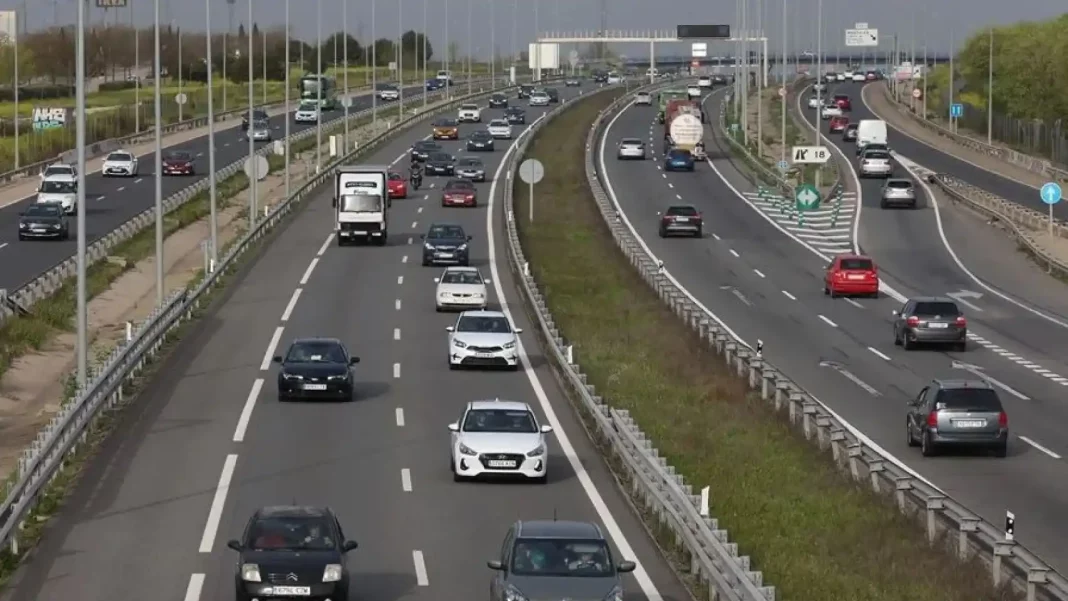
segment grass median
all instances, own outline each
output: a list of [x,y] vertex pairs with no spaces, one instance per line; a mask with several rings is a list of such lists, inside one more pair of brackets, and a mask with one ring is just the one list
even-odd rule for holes
[[[768,581],[779,589],[779,597],[793,601],[937,599],[941,601],[1005,600],[1015,596],[991,589],[987,569],[960,563],[940,547],[928,547],[922,530],[883,499],[854,485],[828,458],[791,429],[787,421],[756,396],[652,292],[615,245],[586,184],[583,154],[589,126],[614,95],[606,92],[578,102],[535,136],[528,156],[543,161],[547,177],[537,187],[537,221],[518,220],[523,247],[561,333],[574,345],[576,358],[597,390],[615,407],[628,409],[662,454],[695,486],[711,485],[711,510]],[[527,215],[526,186],[517,187],[516,215]]]

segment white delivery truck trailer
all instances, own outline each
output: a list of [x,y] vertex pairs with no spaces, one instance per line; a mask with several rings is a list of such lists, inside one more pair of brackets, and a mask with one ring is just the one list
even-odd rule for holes
[[381,246],[385,245],[388,237],[388,210],[391,204],[388,195],[388,166],[342,166],[337,169],[333,201],[336,221],[335,229],[339,246],[362,241],[372,241]]

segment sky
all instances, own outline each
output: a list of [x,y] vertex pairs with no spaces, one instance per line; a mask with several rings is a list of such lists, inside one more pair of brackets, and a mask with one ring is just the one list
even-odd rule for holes
[[[927,47],[940,55],[972,33],[993,25],[1051,18],[1068,11],[1066,0],[836,0],[671,0],[669,12],[662,3],[649,0],[606,0],[608,30],[673,30],[676,24],[730,24],[734,33],[742,29],[737,7],[747,1],[747,29],[756,30],[762,23],[772,51],[782,49],[782,6],[787,3],[787,47],[789,51],[814,50],[818,39],[817,24],[822,21],[823,47],[831,51],[844,46],[843,30],[863,21],[880,32],[880,50],[891,49],[893,33],[904,47]],[[363,40],[371,37],[373,4],[375,37],[397,37],[399,16],[404,29],[423,30],[425,6],[430,42],[441,49],[447,24],[450,38],[458,43],[460,52],[488,58],[495,45],[501,55],[510,54],[514,45],[522,50],[535,36],[535,4],[540,31],[595,31],[600,28],[600,0],[347,0],[349,33]],[[171,22],[191,30],[204,30],[206,7],[210,5],[214,31],[226,31],[231,7],[226,0],[160,0],[161,22]],[[313,42],[317,34],[317,8],[320,4],[323,36],[341,28],[343,0],[290,0],[292,35]],[[60,23],[73,23],[76,17],[76,0],[0,0],[0,10],[19,10],[30,30]],[[262,26],[282,26],[285,21],[285,0],[236,0],[233,6],[234,26],[248,21],[249,2],[253,2],[254,20]],[[95,7],[96,0],[90,0],[89,19],[94,22],[109,21],[151,23],[154,4],[146,0],[128,0],[130,8],[102,10]],[[648,56],[648,48],[641,44],[618,44],[612,50],[630,57]],[[688,45],[658,45],[657,55],[688,55]],[[709,56],[731,53],[727,42],[709,45]],[[817,6],[822,1],[822,19]]]

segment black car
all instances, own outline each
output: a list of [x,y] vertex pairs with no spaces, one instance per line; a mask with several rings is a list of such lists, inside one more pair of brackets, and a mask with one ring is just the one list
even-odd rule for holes
[[911,350],[922,344],[938,344],[952,346],[957,353],[967,351],[967,320],[954,300],[947,297],[919,297],[910,299],[898,310],[894,310],[894,344],[903,346],[905,350]]
[[439,264],[456,264],[462,266],[469,266],[469,254],[468,243],[473,237],[466,234],[462,226],[454,224],[432,224],[427,234],[421,236],[423,242],[422,266],[429,266]]
[[[256,109],[252,111],[253,113],[253,121],[269,120],[269,118],[265,110],[260,110]],[[249,116],[247,112],[242,116],[242,130],[246,132],[249,128]]]
[[468,151],[494,151],[494,139],[488,131],[484,130],[480,130],[472,133],[468,138],[466,145]]
[[360,362],[360,357],[351,356],[346,348],[339,340],[331,338],[299,338],[291,344],[285,356],[274,356],[273,361],[281,366],[278,376],[278,397],[280,401],[301,398],[337,399],[352,401],[354,394],[354,387],[351,366]]
[[565,81],[565,87],[581,87],[581,80],[577,78],[570,78]]
[[445,152],[431,152],[425,162],[425,171],[427,175],[453,175],[455,172],[455,158],[451,155]]
[[508,101],[507,97],[503,94],[498,94],[493,95],[489,98],[488,103],[489,108],[508,108]]
[[666,212],[660,213],[659,236],[663,238],[678,234],[702,238],[703,222],[703,217],[696,207],[689,205],[674,205],[667,208]]
[[855,123],[851,123],[846,125],[845,129],[842,132],[842,140],[845,142],[856,142],[857,138],[859,124]]
[[346,539],[338,518],[329,508],[302,506],[272,506],[258,509],[250,519],[240,540],[236,539],[228,541],[228,546],[239,553],[235,573],[236,600],[241,601],[264,598],[323,599],[348,599],[350,577],[346,564],[346,553],[359,547],[356,542]]
[[505,111],[505,117],[509,124],[513,125],[526,123],[526,118],[525,111],[518,107],[511,107]]
[[162,171],[163,175],[196,175],[195,158],[193,154],[186,151],[177,150],[166,152],[161,160]]
[[555,88],[545,88],[544,91],[549,97],[550,103],[559,103],[560,99],[558,90]]
[[18,240],[35,239],[55,239],[66,240],[70,238],[69,224],[61,203],[39,203],[28,206],[26,210],[19,214],[18,235]]
[[442,146],[436,142],[428,140],[423,140],[416,143],[412,148],[410,154],[410,158],[415,161],[426,162],[430,154],[442,151]]
[[518,89],[517,98],[522,99],[528,98],[533,90],[534,89],[532,85],[520,85]]

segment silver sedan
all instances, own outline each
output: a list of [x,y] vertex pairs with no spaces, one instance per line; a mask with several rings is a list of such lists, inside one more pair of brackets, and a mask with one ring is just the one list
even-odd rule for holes
[[880,206],[885,209],[890,207],[901,206],[917,209],[917,198],[914,185],[909,179],[888,179],[882,187]]
[[641,140],[633,138],[625,138],[619,144],[617,158],[621,160],[628,159],[635,159],[644,160],[646,157],[644,144]]

